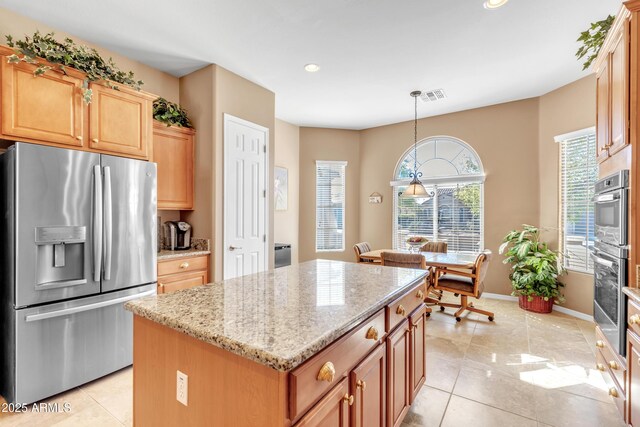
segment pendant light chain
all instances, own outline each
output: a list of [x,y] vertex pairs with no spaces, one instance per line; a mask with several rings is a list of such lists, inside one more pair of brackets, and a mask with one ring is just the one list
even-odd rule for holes
[[417,174],[417,96],[414,96],[414,149],[414,174],[418,175]]

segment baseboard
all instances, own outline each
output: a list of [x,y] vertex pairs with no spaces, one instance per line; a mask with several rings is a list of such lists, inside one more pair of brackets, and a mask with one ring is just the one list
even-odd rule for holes
[[[575,317],[579,319],[587,321],[594,322],[593,316],[585,314],[579,311],[573,310],[554,304],[553,309],[555,311]],[[518,297],[510,295],[499,294],[493,293],[483,293],[482,297],[493,299],[511,301],[518,301]]]

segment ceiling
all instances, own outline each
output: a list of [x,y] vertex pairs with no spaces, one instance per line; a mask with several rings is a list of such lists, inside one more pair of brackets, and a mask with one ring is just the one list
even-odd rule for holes
[[[419,117],[432,116],[541,95],[587,75],[573,55],[579,46],[575,38],[592,23],[618,11],[621,0],[511,0],[499,10],[484,10],[482,0],[150,0],[88,2],[84,0],[0,0],[0,6],[14,11],[177,76],[181,76],[210,63],[216,63],[276,93],[276,114],[278,118],[302,126],[361,129],[413,119],[413,101],[408,92],[415,90],[444,89],[447,99],[419,105]],[[308,73],[302,67],[308,63],[320,64],[320,72]]]

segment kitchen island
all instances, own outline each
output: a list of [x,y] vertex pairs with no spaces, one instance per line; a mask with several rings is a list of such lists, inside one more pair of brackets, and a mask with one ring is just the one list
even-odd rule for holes
[[[134,313],[134,422],[135,426],[188,425],[237,426],[312,426],[316,425],[355,426],[395,426],[401,424],[410,404],[424,382],[425,370],[425,322],[430,310],[424,304],[427,271],[320,260],[319,260],[126,303],[126,308]],[[188,376],[187,406],[177,401],[177,370]]]

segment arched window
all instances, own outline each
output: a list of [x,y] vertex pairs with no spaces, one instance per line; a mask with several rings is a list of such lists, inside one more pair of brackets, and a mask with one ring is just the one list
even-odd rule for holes
[[429,137],[417,143],[417,160],[418,170],[423,174],[421,179],[427,190],[434,193],[434,197],[426,199],[403,198],[399,197],[410,181],[409,173],[413,171],[414,163],[414,147],[407,150],[399,161],[391,184],[394,189],[393,244],[395,249],[407,248],[406,239],[415,236],[423,236],[431,240],[447,242],[449,252],[476,252],[484,249],[483,234],[483,210],[484,172],[480,158],[470,146],[461,140],[447,136]]

